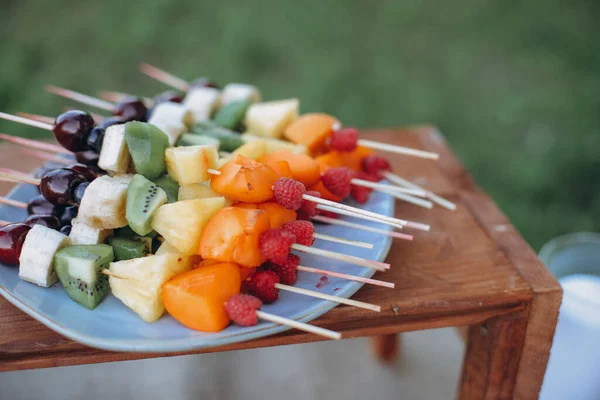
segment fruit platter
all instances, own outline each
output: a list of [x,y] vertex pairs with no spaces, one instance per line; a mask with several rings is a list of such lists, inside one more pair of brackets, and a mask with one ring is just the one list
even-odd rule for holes
[[409,221],[393,216],[396,199],[420,207],[440,206],[453,211],[455,205],[393,172],[383,152],[435,160],[436,154],[359,138],[359,131],[324,113],[300,113],[299,99],[263,100],[259,89],[249,84],[231,83],[219,88],[207,78],[190,83],[144,63],[142,72],[177,89],[149,98],[104,91],[100,99],[52,86],[50,92],[111,113],[110,117],[74,108],[54,118],[33,114],[0,114],[1,118],[53,132],[57,144],[0,134],[0,138],[20,145],[27,154],[46,160],[44,167],[32,173],[0,167],[0,179],[18,184],[7,197],[0,198],[0,294],[14,305],[60,334],[89,346],[114,351],[159,352],[197,350],[267,336],[292,328],[338,340],[341,334],[308,323],[339,304],[380,312],[379,305],[350,299],[364,285],[374,285],[393,290],[395,283],[385,281],[385,270],[405,267],[384,262],[393,241],[413,241],[413,232],[433,229],[422,221]]

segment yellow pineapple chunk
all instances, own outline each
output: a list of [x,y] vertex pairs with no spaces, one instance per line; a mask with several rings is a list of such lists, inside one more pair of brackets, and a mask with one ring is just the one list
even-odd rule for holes
[[216,213],[225,206],[226,202],[224,197],[214,197],[210,198],[186,200],[163,205],[155,213],[152,222],[152,227],[172,246],[185,255],[198,254],[200,238],[206,225],[212,217]]
[[259,103],[254,104],[249,107],[245,119],[245,124],[248,130],[253,134],[257,136],[263,137],[280,138],[286,127],[298,117],[299,105],[298,99],[283,100]]
[[266,153],[268,154],[283,150],[288,151],[294,154],[308,154],[308,149],[305,145],[297,144],[292,143],[288,141],[272,138],[267,138],[259,137],[248,132],[241,135],[242,140],[247,143],[254,141],[263,141],[266,145]]
[[181,185],[195,183],[199,183],[210,179],[211,175],[206,170],[217,168],[218,152],[216,146],[206,145],[200,145],[198,146],[172,147],[167,149],[165,154],[168,174]]
[[164,305],[161,298],[162,285],[176,275],[191,269],[191,265],[186,258],[174,253],[164,253],[164,254],[145,257],[111,263],[109,267],[110,272],[109,283],[112,293],[142,318],[146,322],[156,322],[164,312]]
[[258,140],[250,141],[241,146],[232,153],[233,157],[240,155],[250,159],[257,160],[261,157],[267,154],[267,141],[258,139]]

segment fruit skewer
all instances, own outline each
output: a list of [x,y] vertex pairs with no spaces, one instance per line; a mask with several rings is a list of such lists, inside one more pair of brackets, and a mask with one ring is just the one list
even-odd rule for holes
[[258,298],[249,295],[240,294],[230,297],[225,305],[225,310],[230,319],[235,323],[241,326],[247,327],[256,325],[260,319],[278,324],[285,325],[296,329],[326,337],[332,339],[337,340],[341,338],[341,334],[337,332],[315,326],[279,316],[261,311],[262,303]]
[[336,225],[348,227],[354,229],[367,231],[380,234],[394,238],[412,241],[414,237],[411,235],[393,231],[389,231],[385,230],[362,225],[343,220],[328,217],[319,215],[310,217],[312,220],[332,225]]
[[[439,159],[439,154],[415,149],[402,146],[392,145],[364,139],[360,139],[356,138],[356,144],[368,148],[400,154],[435,160]],[[150,77],[176,89],[186,92],[193,86],[188,82],[165,71],[145,63],[140,65],[140,71]],[[340,129],[339,124],[331,127],[333,131]]]
[[426,190],[419,186],[389,171],[385,171],[381,174],[391,182],[404,187],[408,188],[425,190],[426,196],[428,198],[435,203],[447,209],[452,211],[456,210],[456,204],[430,191]]

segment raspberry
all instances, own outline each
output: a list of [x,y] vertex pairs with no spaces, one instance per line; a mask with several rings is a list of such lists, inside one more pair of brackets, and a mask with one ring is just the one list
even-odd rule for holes
[[324,185],[330,192],[336,196],[343,198],[347,197],[350,193],[351,187],[351,181],[354,177],[354,172],[350,169],[346,167],[329,168],[322,176],[322,181]]
[[287,209],[293,210],[297,210],[301,207],[303,200],[302,196],[306,191],[305,186],[300,182],[285,177],[281,177],[274,183],[273,190],[275,199],[279,204]]
[[357,146],[358,136],[358,132],[356,128],[344,128],[339,130],[332,133],[330,145],[331,149],[342,152],[350,152],[355,150]]
[[322,215],[322,216],[334,219],[337,219],[339,216],[339,214],[330,211],[322,210],[321,209],[320,215]]
[[268,268],[279,276],[280,282],[287,285],[293,285],[297,282],[298,274],[297,268],[300,261],[299,257],[293,254],[289,254],[287,261],[284,265],[279,265],[271,263]]
[[366,173],[378,176],[380,175],[380,171],[392,171],[391,167],[389,163],[385,158],[378,156],[366,156],[362,161],[362,168]]
[[225,303],[225,310],[230,319],[235,323],[241,326],[254,326],[259,322],[255,310],[262,308],[262,302],[257,298],[253,296],[244,294],[235,294]]
[[281,229],[270,229],[260,234],[259,240],[259,247],[261,252],[266,259],[276,264],[280,265],[285,264],[292,245],[296,240],[295,236],[288,231],[285,231]]
[[308,221],[295,220],[287,223],[283,225],[281,229],[288,232],[292,233],[296,238],[296,243],[307,246],[311,246],[314,241],[313,235],[315,231],[312,223]]
[[[358,203],[365,204],[368,200],[368,198],[373,189],[361,186],[353,185],[351,187],[351,195]],[[359,171],[356,175],[356,178],[373,182],[377,182],[379,181],[378,177],[367,173],[363,171]]]
[[249,292],[253,295],[257,297],[265,303],[270,303],[274,302],[278,299],[279,289],[275,288],[275,284],[281,282],[279,277],[274,271],[259,271],[250,276],[249,287]]
[[[299,210],[299,215],[305,216],[309,218],[313,216],[318,215],[320,211],[317,207],[317,203],[303,199],[302,204]],[[321,194],[316,191],[307,191],[306,194],[315,197],[321,198]]]

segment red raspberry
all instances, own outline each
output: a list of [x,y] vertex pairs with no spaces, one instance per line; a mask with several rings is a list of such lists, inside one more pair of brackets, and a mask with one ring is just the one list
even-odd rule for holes
[[255,326],[258,322],[258,318],[256,314],[256,310],[262,308],[262,302],[257,298],[253,296],[244,294],[235,294],[225,303],[225,310],[230,319],[235,323],[241,326]]
[[392,169],[388,161],[382,157],[373,155],[365,157],[362,161],[362,168],[366,173],[378,176],[380,175],[380,171],[391,171]]
[[308,221],[296,220],[287,223],[282,226],[282,229],[291,233],[296,237],[296,243],[307,246],[311,246],[314,241],[313,235],[315,231],[313,224]]
[[339,216],[339,214],[330,211],[322,210],[321,209],[320,215],[322,215],[322,216],[334,219],[337,219]]
[[261,252],[266,259],[276,264],[280,265],[285,264],[292,245],[296,240],[295,236],[288,231],[285,231],[281,229],[270,229],[260,234],[259,240],[259,247]]
[[265,303],[270,303],[274,302],[278,299],[279,289],[275,288],[275,284],[281,282],[279,277],[274,271],[259,271],[250,276],[249,287],[249,292]]
[[299,257],[293,254],[289,254],[287,261],[284,265],[279,265],[271,263],[268,268],[279,276],[281,283],[288,285],[293,285],[297,282],[298,274],[297,268],[300,262]]
[[[301,214],[307,217],[306,219],[319,214],[320,210],[315,207],[317,207],[317,203],[303,199],[302,204],[299,210],[299,215]],[[307,191],[306,194],[315,197],[321,198],[321,194],[316,191]]]
[[[352,185],[351,188],[351,195],[358,203],[365,204],[368,200],[369,196],[373,189],[362,186]],[[377,182],[379,181],[378,177],[367,173],[363,171],[359,171],[356,175],[356,178],[373,182]]]
[[302,194],[306,193],[306,188],[302,183],[292,179],[284,177],[280,177],[274,184],[273,189],[275,199],[279,204],[287,209],[294,210],[298,210],[301,206],[303,202]]
[[330,192],[336,196],[343,198],[347,197],[350,193],[351,187],[351,181],[354,177],[354,172],[350,169],[346,167],[329,168],[322,176],[322,181],[324,185]]
[[342,152],[350,152],[355,150],[357,146],[358,136],[358,132],[356,128],[343,128],[332,133],[330,145],[331,149]]

